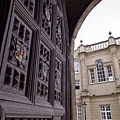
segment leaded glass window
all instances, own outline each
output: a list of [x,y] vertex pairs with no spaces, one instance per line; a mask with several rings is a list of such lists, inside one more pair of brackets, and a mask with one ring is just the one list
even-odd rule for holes
[[59,49],[62,53],[63,46],[62,33],[62,22],[61,18],[57,13],[57,19],[56,32],[56,45]]
[[42,26],[44,30],[50,38],[51,34],[51,30],[52,20],[53,15],[52,17],[53,12],[53,10],[52,12],[53,6],[51,0],[43,0],[43,5],[42,18]]
[[9,53],[8,61],[5,74],[4,84],[10,87],[10,88],[14,88],[15,89],[11,91],[15,91],[14,90],[21,92],[19,91],[25,91],[26,83],[26,73],[28,64],[29,54],[31,39],[32,31],[20,18],[16,15],[15,14],[14,21],[12,31],[11,41]]
[[55,73],[55,101],[61,102],[61,88],[62,76],[61,78],[62,70],[62,62],[60,60],[56,59]]
[[111,66],[107,66],[108,76],[109,81],[113,81],[113,76]]
[[40,50],[39,63],[38,79],[37,94],[38,95],[41,97],[43,97],[47,99],[48,93],[48,84],[49,80],[50,66],[50,58],[51,52],[50,51],[45,44],[41,42]]
[[90,69],[91,81],[91,83],[95,83],[95,80],[94,69]]
[[103,64],[101,61],[98,61],[96,67],[97,65],[97,72],[98,78],[98,82],[102,82],[106,81],[105,76],[105,74]]
[[77,105],[76,107],[77,111],[77,120],[82,120],[82,112],[81,105]]
[[100,110],[101,108],[101,120],[112,120],[111,112],[110,107],[109,105],[105,106],[101,106]]

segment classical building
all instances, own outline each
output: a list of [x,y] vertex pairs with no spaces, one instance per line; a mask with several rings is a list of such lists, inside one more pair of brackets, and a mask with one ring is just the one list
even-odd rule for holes
[[[76,98],[77,116],[77,120],[84,120],[85,115],[84,111],[85,113],[86,111],[86,119],[89,120],[120,120],[120,38],[115,38],[111,36],[105,41],[89,45],[84,46],[81,42],[81,45],[74,51],[74,55],[75,75],[75,82]],[[84,101],[87,105],[86,108],[85,112],[84,110],[83,105]]]

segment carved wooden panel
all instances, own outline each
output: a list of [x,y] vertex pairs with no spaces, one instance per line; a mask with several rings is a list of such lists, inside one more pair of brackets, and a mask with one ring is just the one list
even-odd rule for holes
[[14,90],[19,91],[19,90],[24,92],[25,91],[26,83],[26,76],[27,68],[28,64],[29,54],[31,39],[32,31],[20,18],[16,15],[15,14],[14,19],[12,33],[10,34],[12,34],[10,47],[9,52],[8,60],[6,70],[4,82],[4,84],[10,87],[10,88],[14,88]]
[[[64,22],[62,16],[62,9],[58,10],[58,6],[62,8],[62,5],[58,5],[59,0],[12,0],[10,5],[10,10],[8,10],[9,14],[7,18],[6,30],[4,36],[5,44],[3,44],[4,50],[5,55],[2,55],[2,62],[1,72],[2,72],[0,85],[1,87],[1,103],[6,102],[5,110],[4,120],[45,120],[60,119],[64,112],[65,99],[64,97],[61,106],[62,94],[66,89],[62,90],[62,82],[63,78],[62,72],[63,74],[62,68],[63,66],[61,61],[65,60],[65,56],[62,55],[63,47],[66,48],[63,44],[63,38],[67,38],[62,35],[62,30],[67,31],[66,26],[63,26]],[[30,115],[29,112],[32,107],[35,107],[35,109],[41,109],[38,111],[33,111],[33,116]],[[20,110],[24,107],[25,104],[26,109],[26,113]],[[11,100],[16,104],[13,104],[14,109],[11,108]],[[43,112],[38,116],[37,115],[43,108]],[[54,41],[48,41],[51,37]],[[37,21],[33,18],[34,15],[37,19]],[[41,43],[40,37],[43,39]],[[56,53],[58,58],[55,58]],[[31,40],[33,41],[31,46]],[[56,101],[58,104],[60,105],[56,105]],[[55,118],[54,116],[60,116]],[[67,21],[65,24],[67,25]],[[53,35],[53,37],[50,36]],[[53,30],[52,28],[53,25]],[[54,94],[55,91],[55,96]],[[34,14],[35,11],[35,15]]]
[[33,15],[35,6],[35,0],[21,0],[23,3],[25,7],[29,12],[32,16]]
[[51,29],[53,14],[52,16],[53,12],[53,6],[51,0],[43,0],[43,5],[42,18],[42,26],[45,32],[46,32],[49,37],[51,36]]
[[62,22],[61,18],[57,13],[57,19],[56,32],[56,45],[62,53],[63,50],[63,45],[62,32]]
[[62,72],[62,62],[60,60],[56,59],[55,73],[55,101],[61,102],[61,88],[62,76],[61,78]]
[[44,45],[41,41],[40,52],[39,61],[39,65],[38,78],[37,95],[40,95],[38,96],[43,97],[47,99],[48,93],[48,84],[49,80],[50,66],[50,56],[51,52],[50,51],[47,47],[48,46]]

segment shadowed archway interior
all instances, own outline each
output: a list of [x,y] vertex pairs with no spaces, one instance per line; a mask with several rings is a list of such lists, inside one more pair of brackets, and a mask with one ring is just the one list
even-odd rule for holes
[[101,0],[83,0],[85,1],[81,0],[73,0],[75,1],[71,0],[65,0],[66,9],[67,13],[68,25],[69,30],[70,44],[71,42],[72,37],[75,37],[76,36],[78,31],[84,20],[89,13]]

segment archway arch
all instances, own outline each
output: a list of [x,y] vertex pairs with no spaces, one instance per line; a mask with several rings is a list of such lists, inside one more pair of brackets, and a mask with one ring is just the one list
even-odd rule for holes
[[73,36],[71,37],[76,38],[77,35],[80,28],[82,24],[86,18],[87,16],[91,11],[101,0],[95,0],[92,2],[91,3],[85,10],[82,15],[79,19],[74,30],[73,35]]
[[[77,23],[71,38],[70,37],[71,41],[71,56],[70,60],[71,66],[71,83],[72,87],[71,85],[72,93],[72,98],[75,98],[75,92],[74,89],[75,91],[74,81],[75,77],[74,72],[74,55],[73,57],[74,53],[74,41],[77,35],[79,30],[81,27],[81,26],[86,18],[87,16],[91,11],[101,0],[93,0],[90,4],[85,10],[81,16],[80,17]],[[73,117],[73,120],[76,120],[76,106],[74,105],[76,101],[75,100],[75,99],[70,100],[72,101],[73,107],[72,113]]]

